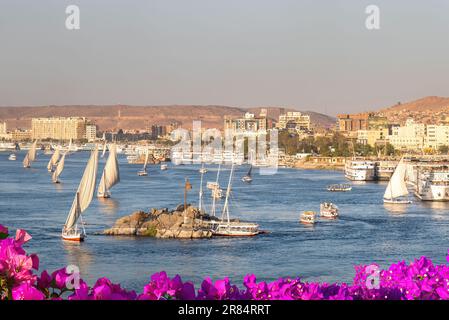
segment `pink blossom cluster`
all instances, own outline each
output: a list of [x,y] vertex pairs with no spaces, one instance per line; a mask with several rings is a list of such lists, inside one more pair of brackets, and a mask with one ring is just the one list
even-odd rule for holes
[[418,300],[432,300],[449,299],[449,265],[434,265],[430,259],[422,257],[408,264],[403,261],[392,265],[387,269],[381,270],[377,265],[355,266],[356,273],[352,284],[304,282],[299,278],[281,278],[272,282],[258,282],[254,275],[247,275],[244,279],[242,289],[232,284],[227,277],[213,282],[209,277],[203,280],[198,291],[192,282],[183,282],[179,274],[170,279],[165,272],[153,274],[148,284],[144,286],[142,293],[138,294],[134,291],[129,291],[105,278],[98,279],[92,287],[63,268],[50,273],[43,271],[39,276],[35,274],[39,268],[39,258],[33,254],[28,255],[21,246],[32,238],[24,230],[17,230],[14,238],[9,237],[7,228],[0,224],[0,300],[178,300]]

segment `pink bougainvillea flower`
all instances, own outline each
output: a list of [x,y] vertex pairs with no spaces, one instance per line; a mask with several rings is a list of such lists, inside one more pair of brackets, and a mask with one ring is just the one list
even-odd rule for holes
[[26,232],[27,231],[21,229],[17,229],[15,239],[17,244],[21,245],[27,242],[33,238]]
[[12,289],[12,296],[13,300],[44,300],[45,297],[44,294],[29,283],[25,282],[17,286]]

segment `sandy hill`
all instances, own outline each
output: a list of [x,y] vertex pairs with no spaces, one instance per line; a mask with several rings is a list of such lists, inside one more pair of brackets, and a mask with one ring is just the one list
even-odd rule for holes
[[446,117],[449,116],[449,98],[433,96],[429,96],[414,101],[403,103],[398,103],[395,105],[382,109],[378,111],[379,114],[387,116],[390,121],[403,124],[407,118],[411,117],[420,122],[429,123],[439,123],[446,120]]
[[[161,124],[165,125],[175,122],[182,123],[183,127],[190,128],[193,120],[202,120],[202,127],[223,129],[223,120],[225,116],[235,117],[239,117],[248,111],[259,113],[261,108],[248,108],[248,109],[224,106],[208,105],[209,106],[194,105],[148,106],[110,105],[111,106],[88,105],[80,106],[76,105],[68,106],[19,107],[0,107],[0,121],[6,121],[9,128],[29,128],[31,124],[31,118],[38,117],[42,117],[61,116],[65,117],[74,116],[87,117],[98,125],[100,130],[108,130],[120,128],[125,129],[144,129],[153,124]],[[327,127],[333,125],[335,121],[332,117],[312,112],[304,112],[311,115],[312,122],[315,122],[317,125]],[[267,108],[269,117],[277,120],[281,108]]]

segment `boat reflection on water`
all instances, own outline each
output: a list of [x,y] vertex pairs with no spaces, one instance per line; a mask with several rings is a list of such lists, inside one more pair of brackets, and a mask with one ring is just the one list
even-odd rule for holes
[[389,213],[397,215],[401,215],[406,213],[408,207],[405,205],[399,205],[391,203],[383,203],[384,207]]
[[98,198],[98,205],[99,211],[108,215],[112,215],[117,213],[120,204],[118,200],[113,198],[100,198],[102,197]]
[[81,274],[87,274],[90,267],[94,261],[92,254],[88,249],[88,247],[79,242],[71,241],[62,241],[63,247],[66,252],[66,257],[67,265],[71,265],[75,266],[79,268]]
[[434,210],[442,210],[447,211],[449,208],[449,202],[437,201],[421,201],[424,207]]

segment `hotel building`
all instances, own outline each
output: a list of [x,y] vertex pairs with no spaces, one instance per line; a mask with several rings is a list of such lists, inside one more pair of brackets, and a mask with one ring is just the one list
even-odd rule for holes
[[[52,117],[50,118],[33,118],[31,122],[32,130],[32,139],[38,139],[71,140],[77,140],[86,139],[86,128],[89,124],[87,119],[83,117]],[[89,137],[92,137],[93,128],[89,126]],[[96,127],[95,129],[95,136],[96,134]]]

